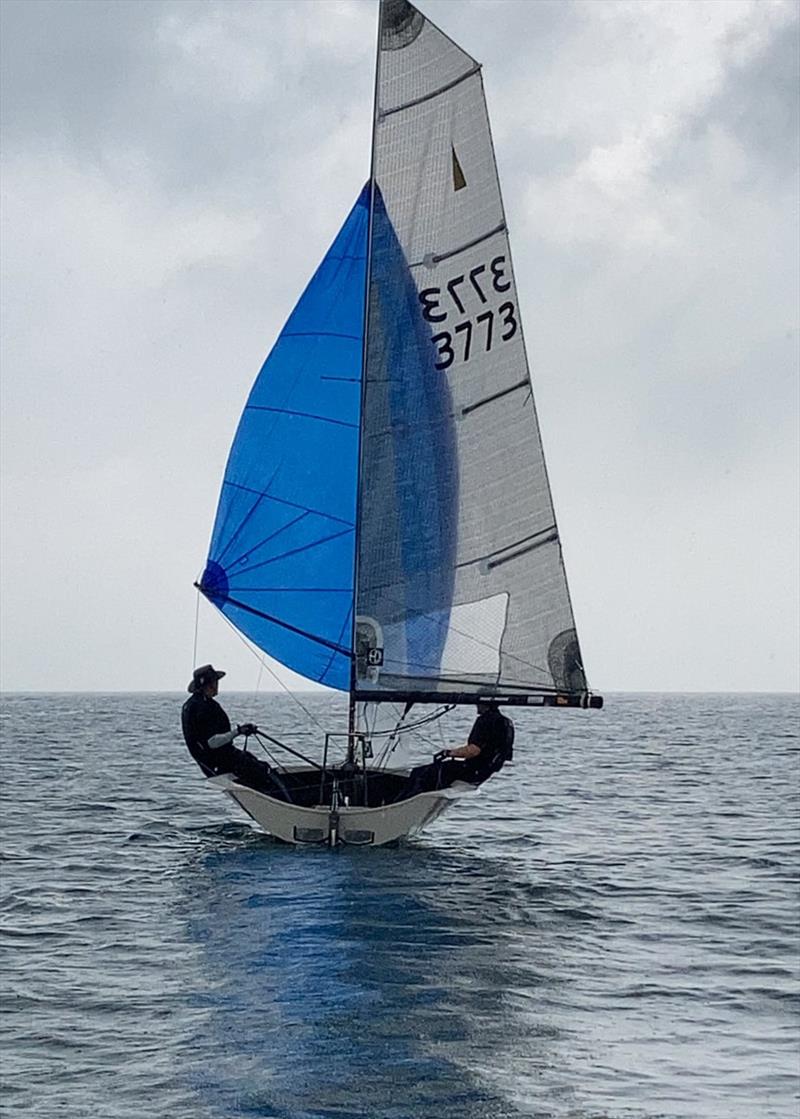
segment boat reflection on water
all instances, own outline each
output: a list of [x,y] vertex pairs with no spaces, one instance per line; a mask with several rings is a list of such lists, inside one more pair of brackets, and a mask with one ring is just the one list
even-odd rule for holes
[[547,929],[536,927],[541,894],[500,862],[418,846],[396,850],[295,852],[243,830],[242,840],[231,849],[208,853],[186,873],[182,902],[206,981],[198,1032],[191,1045],[194,1080],[212,1114],[282,1116],[303,1119],[324,1116],[405,1119],[415,1116],[468,1119],[531,1116],[531,1099],[547,1087],[561,1033],[548,1023],[539,1002],[556,983],[557,967],[548,961]]

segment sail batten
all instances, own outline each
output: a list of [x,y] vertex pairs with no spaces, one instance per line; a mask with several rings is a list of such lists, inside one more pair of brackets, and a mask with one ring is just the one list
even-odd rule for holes
[[505,221],[487,232],[478,235],[468,242],[446,252],[428,254],[426,258],[411,264],[410,268],[426,267],[430,268],[442,262],[453,258],[466,251],[479,245],[506,230]]
[[379,111],[378,119],[382,120],[389,116],[409,109],[441,95],[451,90],[480,71],[480,64],[476,63],[471,69],[448,83],[436,89],[403,104]]

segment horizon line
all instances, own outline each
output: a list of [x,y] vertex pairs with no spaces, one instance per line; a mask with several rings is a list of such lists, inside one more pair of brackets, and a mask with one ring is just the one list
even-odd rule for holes
[[[783,695],[800,697],[800,691],[793,689],[760,690],[756,689],[604,689],[598,693],[606,696],[615,695]],[[159,690],[143,689],[26,689],[0,689],[0,696],[29,695],[150,695],[177,696],[191,694],[185,689],[171,689]],[[348,693],[320,687],[306,690],[300,689],[289,691],[273,689],[226,689],[224,695],[264,695],[274,696],[288,695],[290,699],[295,695],[327,696],[347,699]],[[520,710],[524,710],[526,705],[521,705]],[[531,708],[538,706],[531,703]]]

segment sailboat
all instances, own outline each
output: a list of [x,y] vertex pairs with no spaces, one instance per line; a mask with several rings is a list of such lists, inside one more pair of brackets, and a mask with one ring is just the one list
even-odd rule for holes
[[273,790],[256,789],[230,775],[210,777],[267,832],[292,844],[383,845],[416,833],[474,788],[462,782],[407,796],[408,769],[392,767],[392,750],[382,749],[370,731],[372,712],[397,704],[395,734],[437,714],[410,715],[420,705],[438,705],[438,711],[491,699],[503,707],[598,708],[603,700],[588,688],[572,610],[537,420],[480,65],[407,0],[380,0],[370,178],[282,330],[252,387],[230,451],[200,591],[252,645],[305,678],[349,695],[348,728],[325,735],[321,761],[291,751]]

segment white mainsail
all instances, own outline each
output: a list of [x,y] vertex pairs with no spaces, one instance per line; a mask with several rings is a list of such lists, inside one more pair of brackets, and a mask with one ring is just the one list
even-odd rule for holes
[[366,356],[363,391],[356,597],[356,692],[359,698],[496,695],[513,697],[585,692],[586,688],[537,421],[480,66],[406,0],[382,0],[375,110]]

